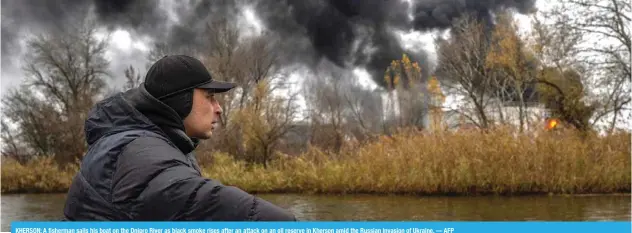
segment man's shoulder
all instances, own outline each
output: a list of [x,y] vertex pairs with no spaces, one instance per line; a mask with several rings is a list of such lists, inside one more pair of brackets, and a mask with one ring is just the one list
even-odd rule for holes
[[166,138],[158,134],[152,133],[142,134],[144,135],[138,135],[124,146],[119,157],[123,157],[126,161],[130,160],[134,161],[137,159],[129,157],[139,157],[146,162],[153,161],[176,160],[186,163],[184,154]]
[[180,151],[163,136],[151,133],[139,135],[129,142],[126,146],[125,150],[129,152],[130,151],[148,151],[146,150],[155,151],[173,150]]
[[137,141],[161,141],[166,144],[168,144],[168,142],[164,136],[156,132],[150,130],[140,129],[134,129],[132,130],[128,130],[116,132],[102,137],[93,144],[89,146],[98,151],[102,151],[105,149],[104,147],[116,148],[125,147],[132,143],[134,143]]
[[168,139],[159,133],[149,130],[136,129],[132,130],[128,130],[119,132],[104,136],[90,146],[86,154],[86,159],[90,161],[100,158],[104,159],[109,157],[108,161],[113,162],[123,155],[131,153],[139,153],[141,149],[146,151],[144,153],[151,153],[151,151],[165,151],[172,147]]

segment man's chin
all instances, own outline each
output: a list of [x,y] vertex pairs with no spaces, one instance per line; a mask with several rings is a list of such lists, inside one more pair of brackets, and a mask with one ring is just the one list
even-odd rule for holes
[[209,131],[207,132],[202,135],[201,135],[200,139],[205,140],[209,139],[211,138],[213,133],[212,131]]

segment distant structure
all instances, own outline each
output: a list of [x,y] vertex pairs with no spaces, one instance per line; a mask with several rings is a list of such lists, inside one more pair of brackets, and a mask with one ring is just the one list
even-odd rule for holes
[[[382,96],[383,100],[382,120],[392,125],[409,126],[415,126],[430,132],[464,129],[478,128],[475,115],[476,108],[467,104],[460,106],[456,109],[446,110],[454,107],[446,105],[447,94],[446,96],[440,82],[436,76],[424,77],[417,62],[412,62],[407,55],[403,54],[402,59],[392,61],[389,67],[384,71],[384,77],[386,93]],[[520,120],[523,115],[523,130],[533,126],[540,127],[546,127],[549,111],[539,99],[535,83],[518,89],[511,86],[504,87],[503,91],[496,95],[486,97],[484,109],[488,124],[493,125],[501,124],[506,125],[520,126]]]
[[[507,96],[492,97],[485,103],[485,114],[490,125],[500,125],[498,124],[510,125],[518,127],[520,124],[520,116],[521,114],[520,99],[517,93],[513,95]],[[544,104],[540,102],[536,91],[534,87],[529,87],[522,92],[524,104],[522,111],[524,118],[524,129],[527,130],[535,127],[550,128],[559,122],[552,123],[549,127],[546,126],[550,114],[550,110]],[[459,106],[459,109],[454,109],[443,111],[445,128],[451,130],[466,130],[479,127],[470,117],[474,118],[475,107],[466,105],[464,106]],[[469,118],[462,112],[470,112]]]

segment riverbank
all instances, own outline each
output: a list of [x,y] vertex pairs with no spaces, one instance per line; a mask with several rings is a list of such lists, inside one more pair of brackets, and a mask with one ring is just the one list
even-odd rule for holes
[[[313,148],[298,157],[281,156],[264,167],[259,165],[250,166],[225,154],[207,154],[198,151],[199,156],[214,158],[211,163],[202,165],[204,176],[217,179],[226,184],[236,186],[253,193],[319,193],[332,194],[355,193],[437,195],[470,195],[493,194],[507,195],[536,194],[584,194],[607,193],[630,193],[631,188],[630,161],[630,133],[602,137],[592,136],[581,137],[572,133],[542,134],[537,137],[530,135],[515,135],[508,131],[498,130],[490,133],[474,132],[448,133],[428,135],[416,133],[404,133],[332,154]],[[49,159],[36,160],[24,165],[5,159],[2,163],[2,193],[65,193],[78,167],[61,169]]]

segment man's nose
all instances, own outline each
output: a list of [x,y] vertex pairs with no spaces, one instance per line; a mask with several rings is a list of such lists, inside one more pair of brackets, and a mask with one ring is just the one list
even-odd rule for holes
[[223,110],[221,106],[218,102],[215,102],[214,105],[215,112],[216,114],[220,114],[223,113]]

